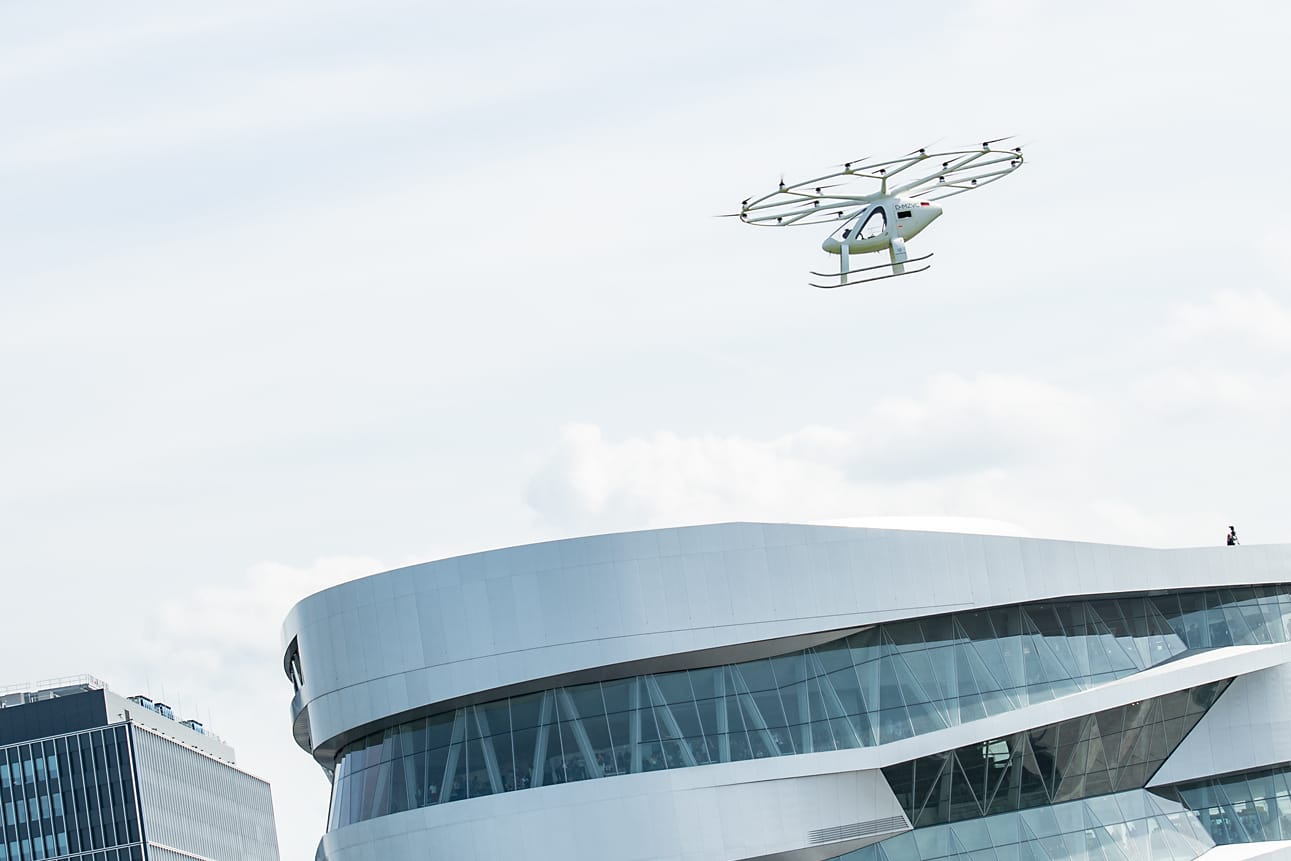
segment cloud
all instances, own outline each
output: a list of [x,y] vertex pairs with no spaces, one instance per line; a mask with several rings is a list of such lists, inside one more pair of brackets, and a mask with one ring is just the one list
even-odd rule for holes
[[30,85],[34,81],[83,69],[117,63],[152,46],[237,29],[276,12],[266,4],[225,2],[216,11],[192,7],[181,10],[139,8],[133,15],[117,6],[104,17],[95,21],[94,10],[84,9],[44,38],[29,30],[0,54],[0,85],[15,83]]
[[1230,342],[1271,352],[1291,352],[1291,309],[1263,289],[1241,290],[1229,288],[1217,291],[1206,301],[1180,304],[1173,307],[1167,319],[1165,330],[1168,337],[1180,344],[1221,341]]
[[572,531],[627,528],[730,519],[816,519],[868,513],[998,517],[1023,508],[1003,503],[1016,476],[1059,471],[1059,465],[1100,438],[1093,405],[1058,387],[1025,378],[986,375],[971,379],[949,374],[932,377],[919,393],[882,398],[852,427],[809,426],[772,439],[710,434],[686,436],[667,431],[613,442],[596,425],[572,424],[563,430],[558,446],[528,485],[528,503],[547,523]]
[[1199,417],[1218,414],[1231,415],[1236,412],[1246,412],[1276,406],[1276,401],[1269,399],[1264,382],[1250,374],[1242,374],[1203,368],[1172,367],[1143,377],[1134,383],[1138,403],[1159,415],[1172,418]]
[[1017,523],[986,518],[942,516],[921,517],[915,516],[873,516],[814,521],[817,525],[912,531],[954,532],[973,534],[1030,537],[1029,531]]
[[[368,557],[331,557],[301,567],[264,561],[225,583],[201,585],[168,598],[122,636],[126,648],[113,651],[121,666],[107,666],[105,676],[122,693],[148,692],[157,697],[165,696],[181,718],[195,717],[236,748],[239,766],[269,781],[273,789],[282,858],[311,858],[328,806],[328,785],[322,772],[291,740],[287,707],[292,689],[282,670],[278,632],[287,610],[298,600],[314,592],[389,567]],[[141,667],[149,668],[147,677],[139,678]]]
[[498,76],[474,75],[469,90],[457,85],[448,63],[368,61],[342,68],[301,70],[235,78],[228,90],[196,102],[188,98],[165,104],[129,105],[100,125],[82,121],[0,145],[0,168],[28,169],[81,160],[100,162],[107,158],[147,156],[185,148],[205,149],[240,138],[257,138],[336,126],[359,127],[386,119],[440,115],[494,100],[513,99],[548,85],[554,72],[535,68],[520,83]]
[[380,561],[365,557],[331,557],[300,567],[272,562],[259,562],[232,583],[203,585],[189,593],[161,602],[151,630],[149,647],[159,647],[207,681],[238,690],[248,671],[277,666],[280,647],[277,635],[285,615],[294,603],[315,592],[387,568]]
[[953,374],[941,374],[930,379],[919,394],[888,397],[878,401],[853,437],[852,470],[859,476],[903,480],[976,472],[1016,464],[1050,452],[1056,447],[1068,448],[1086,444],[1096,433],[1098,425],[1091,421],[1091,406],[1087,399],[1053,385],[1017,376],[985,375],[969,379]]
[[1154,352],[1153,367],[1141,369],[1137,375],[1127,375],[1127,393],[1139,413],[1169,420],[1176,433],[1183,423],[1228,423],[1238,418],[1275,420],[1291,411],[1291,377],[1284,358],[1291,349],[1291,305],[1266,290],[1222,288],[1193,301],[1179,302],[1170,306],[1142,343]]

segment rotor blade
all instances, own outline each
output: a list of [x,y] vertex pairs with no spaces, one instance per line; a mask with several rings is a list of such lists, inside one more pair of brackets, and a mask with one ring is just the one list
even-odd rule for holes
[[848,183],[836,183],[811,186],[809,181],[803,183],[799,183],[787,186],[784,190],[786,194],[793,194],[810,196],[811,192],[817,194],[821,194],[824,190],[844,186]]
[[983,148],[988,148],[993,144],[1012,139],[1017,136],[1014,134],[991,140],[981,142]]
[[946,138],[943,136],[924,146],[910,152],[906,155],[912,155],[919,154],[926,155],[927,150],[935,146]]

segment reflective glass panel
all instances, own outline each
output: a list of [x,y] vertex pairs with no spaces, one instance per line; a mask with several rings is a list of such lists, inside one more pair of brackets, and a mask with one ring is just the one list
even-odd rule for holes
[[1192,810],[1217,844],[1291,840],[1291,762],[1263,769],[1155,788],[1151,790],[1167,798],[1180,801]]
[[911,823],[920,828],[936,824],[982,818],[1000,813],[1142,788],[1205,712],[1187,709],[1192,701],[1212,702],[1230,682],[1222,681],[966,746],[882,769]]
[[837,861],[997,861],[1001,859],[1025,859],[1029,861],[1135,861],[1142,859],[1192,861],[1216,845],[1204,829],[1180,804],[1153,795],[1142,789],[1022,811],[1013,811],[987,817],[923,827],[838,857]]
[[[744,663],[569,686],[472,705],[373,734],[343,748],[335,765],[331,828],[406,809],[525,788],[655,770],[883,744],[1013,710],[1119,679],[1189,652],[1226,646],[1287,641],[1291,626],[1291,585],[1144,596],[1040,602],[880,624],[822,646]],[[1022,770],[1003,797],[976,764],[957,760],[956,769],[980,769],[943,802],[960,810],[995,811],[1010,799],[1042,792],[1059,802],[1139,785],[1165,754],[1167,739],[1183,731],[1213,701],[1214,691],[1197,692],[1206,702],[1164,701],[1148,713],[1106,718],[1114,723],[1049,728],[989,776]],[[7,771],[11,783],[29,779],[21,762]],[[1144,732],[1145,721],[1160,731]]]

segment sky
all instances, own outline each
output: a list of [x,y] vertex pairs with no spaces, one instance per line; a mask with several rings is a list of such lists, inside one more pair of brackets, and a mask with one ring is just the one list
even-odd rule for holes
[[[580,2],[456,4],[375,0],[235,0],[157,4],[0,0],[0,571],[6,631],[0,685],[92,672],[124,695],[147,692],[204,721],[237,748],[242,766],[272,781],[284,860],[311,858],[326,816],[327,779],[291,739],[279,625],[294,600],[352,577],[459,553],[580,534],[714,521],[936,518],[1038,536],[1165,547],[1218,544],[1232,523],[1245,543],[1290,542],[1291,296],[1291,126],[1285,46],[1291,7],[1279,2],[1003,3]],[[1026,149],[1023,169],[978,194],[956,196],[910,251],[935,254],[929,272],[848,290],[812,290],[806,272],[831,265],[813,228],[761,229],[714,217],[753,195],[845,160],[902,154],[935,141],[950,150],[1011,133]]]

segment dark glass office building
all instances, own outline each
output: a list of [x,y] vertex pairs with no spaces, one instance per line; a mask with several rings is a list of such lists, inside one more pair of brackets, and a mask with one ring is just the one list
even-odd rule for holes
[[269,784],[235,767],[232,749],[195,721],[177,722],[169,708],[146,697],[120,698],[90,676],[0,694],[0,861],[195,861],[279,861]]

